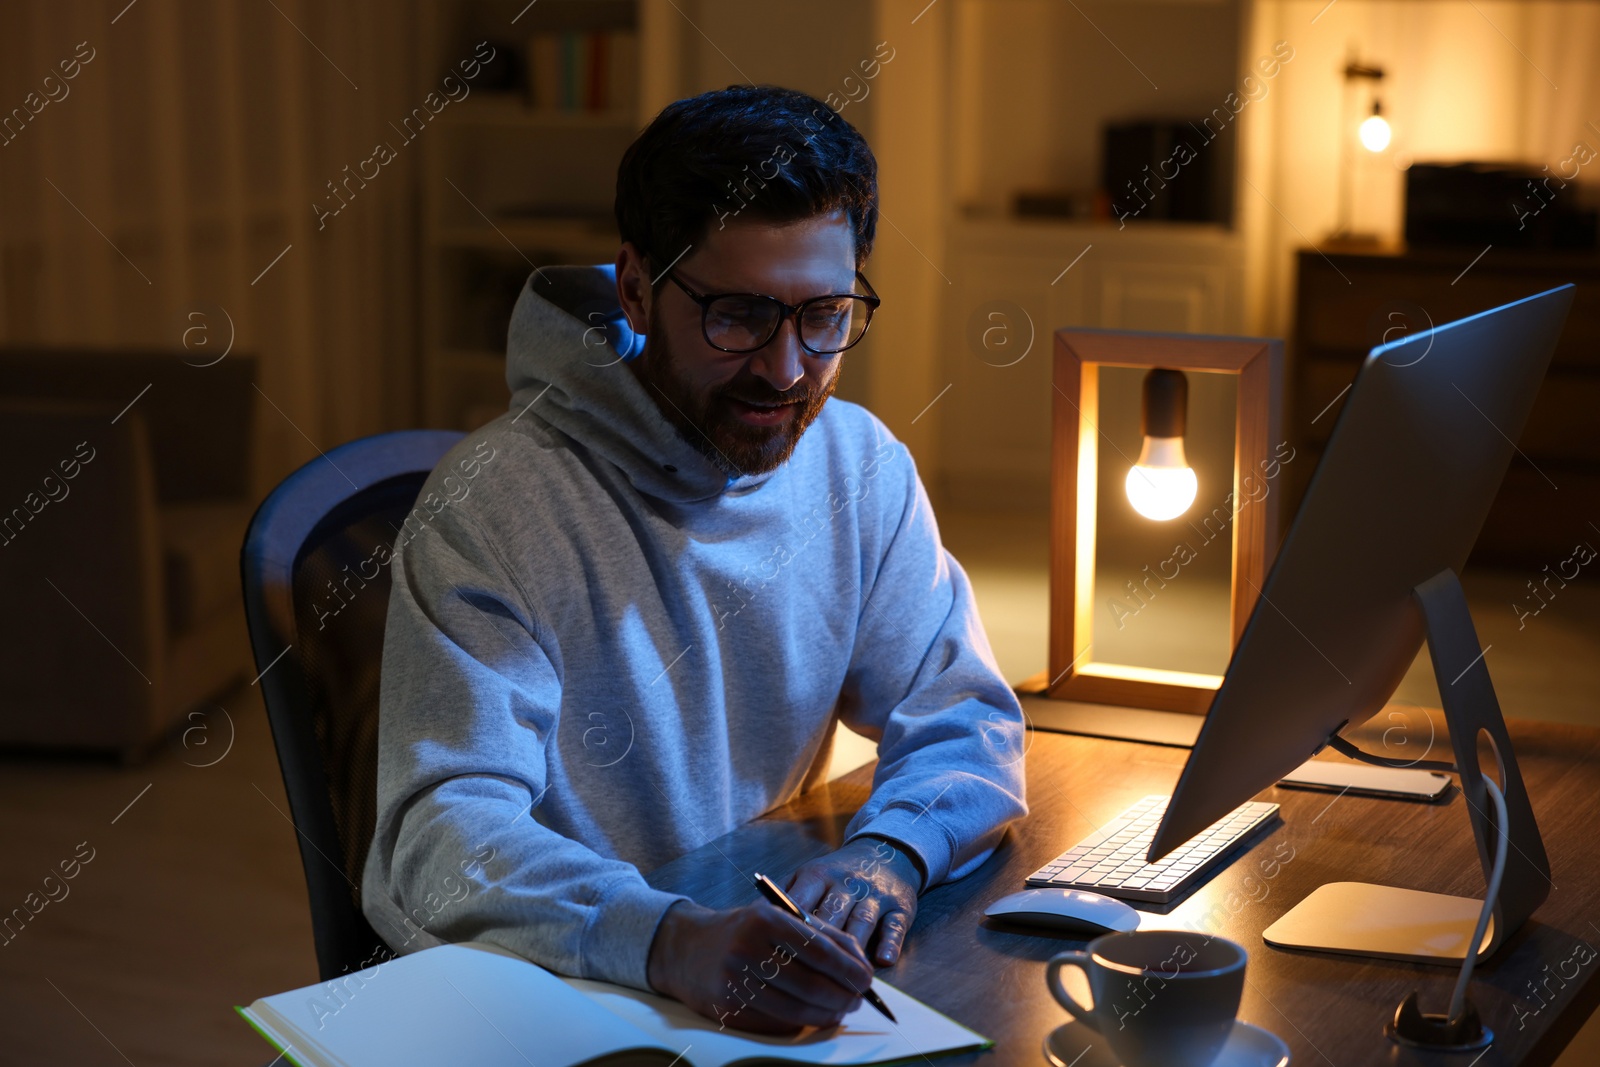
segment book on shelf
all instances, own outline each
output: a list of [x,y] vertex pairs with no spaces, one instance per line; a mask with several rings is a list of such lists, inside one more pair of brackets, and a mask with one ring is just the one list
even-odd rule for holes
[[606,113],[631,111],[637,104],[639,51],[637,34],[634,30],[545,31],[531,35],[527,48],[529,106],[536,111],[566,113]]
[[577,1067],[583,1065],[667,1067],[680,1059],[685,1067],[729,1067],[761,1061],[799,1064],[878,1065],[991,1047],[993,1042],[882,981],[873,984],[899,1021],[893,1024],[865,1003],[833,1029],[808,1028],[789,1038],[738,1032],[733,1011],[718,1024],[676,1001],[623,986],[556,975],[500,947],[477,941],[427,948],[327,982],[266,997],[236,1010],[291,1063],[304,1067],[394,1067],[459,1063],[482,1067]]
[[584,42],[586,49],[586,60],[583,72],[585,76],[582,84],[583,108],[589,111],[602,111],[606,109],[604,80],[606,76],[607,35],[599,33],[592,33],[587,36]]
[[531,37],[528,48],[528,84],[531,90],[529,106],[537,110],[556,110],[559,104],[562,66],[561,35],[557,33],[539,33]]

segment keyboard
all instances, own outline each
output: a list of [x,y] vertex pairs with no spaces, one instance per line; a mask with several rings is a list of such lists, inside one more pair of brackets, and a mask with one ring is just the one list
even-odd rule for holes
[[1277,815],[1279,804],[1253,801],[1242,805],[1154,864],[1144,862],[1148,849],[1170,798],[1165,795],[1150,795],[1130,807],[1102,828],[1034,873],[1026,881],[1028,886],[1078,889],[1127,900],[1162,904],[1169,903],[1221,867],[1228,854]]

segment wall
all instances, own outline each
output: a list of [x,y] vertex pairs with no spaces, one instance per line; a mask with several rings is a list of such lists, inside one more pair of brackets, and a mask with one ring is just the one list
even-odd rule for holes
[[[163,347],[196,363],[219,355],[231,331],[234,350],[260,356],[257,483],[262,490],[292,467],[353,436],[412,423],[414,404],[414,156],[398,161],[319,231],[313,205],[346,164],[356,165],[426,90],[415,82],[415,4],[367,0],[334,6],[303,0],[277,0],[276,4],[93,0],[71,3],[8,5],[0,46],[0,114],[28,106],[29,92],[59,97],[0,139],[0,343]],[[58,65],[81,51],[89,60],[67,81]]]
[[1107,122],[1207,114],[1234,88],[1238,13],[1233,0],[1091,1],[1068,5],[1054,0],[960,0],[955,17],[961,99],[955,114],[956,203],[991,213],[1009,208],[1011,192],[1021,186],[1093,189],[1100,181],[1102,129]]
[[1600,52],[1600,4],[1589,2],[1480,0],[1471,4],[1422,0],[1345,0],[1325,9],[1325,0],[1258,0],[1254,7],[1250,47],[1263,51],[1276,39],[1288,39],[1298,54],[1261,110],[1261,136],[1249,142],[1244,168],[1259,190],[1252,205],[1250,286],[1255,327],[1278,335],[1288,332],[1293,279],[1291,261],[1294,249],[1323,242],[1336,222],[1343,64],[1352,48],[1365,63],[1385,68],[1381,97],[1395,134],[1391,147],[1379,156],[1353,149],[1357,170],[1355,229],[1394,240],[1402,230],[1403,168],[1411,161],[1512,160],[1556,168],[1580,141],[1600,150],[1600,74],[1594,59]]

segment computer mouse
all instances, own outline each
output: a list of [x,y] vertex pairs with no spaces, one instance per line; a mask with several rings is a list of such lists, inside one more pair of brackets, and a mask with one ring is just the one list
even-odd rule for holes
[[1124,902],[1101,895],[1079,890],[1056,888],[1035,888],[1012,894],[993,903],[985,911],[986,916],[1006,922],[1092,936],[1114,931],[1132,931],[1140,926],[1140,914]]

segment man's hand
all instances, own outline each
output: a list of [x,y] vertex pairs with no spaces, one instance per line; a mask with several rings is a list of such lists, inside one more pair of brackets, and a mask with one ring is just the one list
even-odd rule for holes
[[853,936],[860,944],[871,949],[873,964],[886,967],[896,962],[916,912],[922,876],[914,861],[902,850],[884,839],[864,836],[851,841],[838,850],[801,866],[783,887],[798,907]]
[[648,956],[646,977],[651,987],[727,1027],[769,1034],[791,1034],[805,1026],[830,1027],[859,1007],[873,974],[859,943],[842,931],[824,924],[806,925],[766,901],[719,912],[688,901],[678,901],[668,908],[659,925]]

